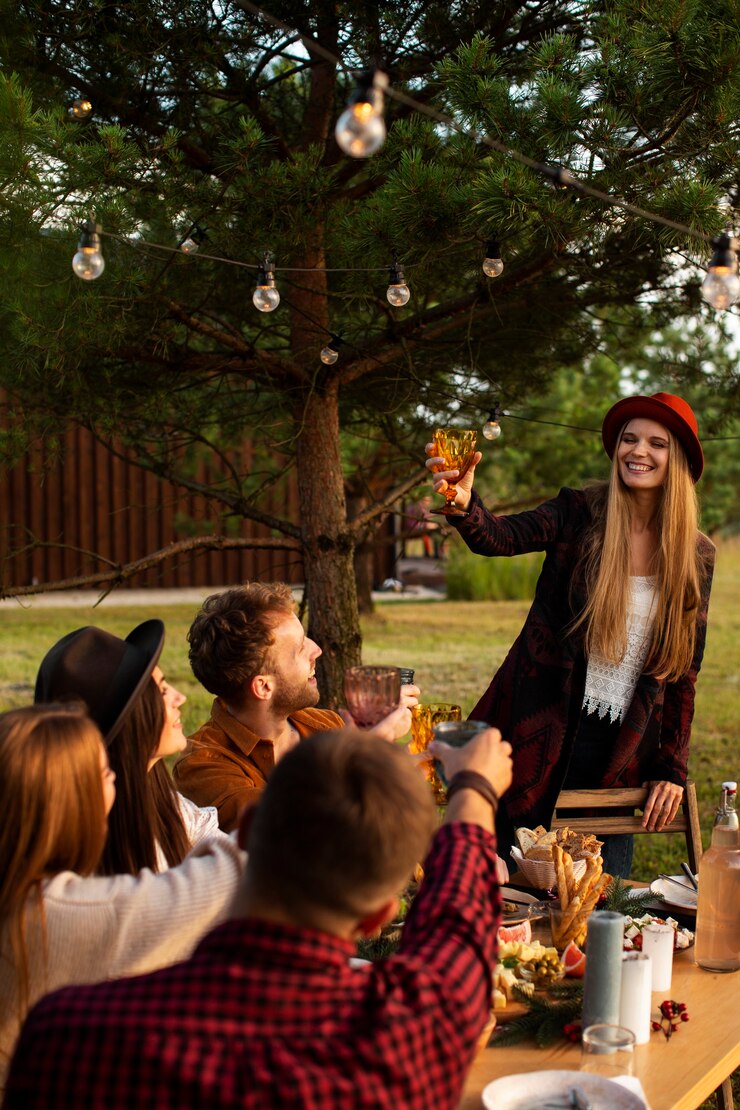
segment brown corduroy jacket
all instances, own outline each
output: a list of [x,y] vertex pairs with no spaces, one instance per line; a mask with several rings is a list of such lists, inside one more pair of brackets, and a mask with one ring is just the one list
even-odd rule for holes
[[[257,801],[275,764],[275,754],[272,740],[260,737],[231,715],[221,698],[215,698],[210,719],[193,735],[189,750],[176,764],[173,772],[177,788],[200,806],[215,806],[218,811],[220,828],[228,832],[237,826],[239,815],[244,807]],[[344,723],[336,712],[318,709],[304,709],[290,715],[289,720],[303,738],[321,730],[341,728]]]

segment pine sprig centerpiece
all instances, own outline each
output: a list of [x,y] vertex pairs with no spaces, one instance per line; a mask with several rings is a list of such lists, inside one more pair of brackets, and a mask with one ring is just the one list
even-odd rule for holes
[[527,1005],[527,1013],[494,1030],[490,1043],[492,1047],[511,1044],[533,1037],[539,1047],[545,1047],[565,1034],[564,1026],[580,1020],[583,1000],[583,983],[562,983],[552,985],[547,994],[537,993],[530,996],[517,987],[514,992],[517,999]]
[[599,910],[609,911],[638,918],[648,907],[655,897],[649,888],[639,891],[626,884],[622,878],[614,877],[606,890],[603,901],[598,906]]

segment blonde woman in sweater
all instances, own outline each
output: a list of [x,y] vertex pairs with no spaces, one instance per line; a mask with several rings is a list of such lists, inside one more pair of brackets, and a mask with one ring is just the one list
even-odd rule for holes
[[163,760],[185,749],[186,742],[179,711],[186,698],[167,681],[158,663],[164,642],[164,624],[155,619],[141,623],[124,639],[92,625],[68,633],[51,648],[38,669],[35,703],[81,701],[103,735],[110,764],[117,777],[118,800],[109,820],[108,836],[98,870],[104,874],[136,874],[144,867],[160,872],[183,861],[191,848],[207,837],[222,838],[215,807],[201,808],[177,792]]
[[183,862],[159,875],[146,868],[136,875],[96,876],[106,839],[107,816],[115,799],[115,775],[111,772],[100,732],[81,707],[67,704],[29,707],[0,714],[0,894],[0,1090],[24,1015],[40,996],[60,987],[137,974],[159,968],[188,957],[199,941],[214,925],[225,918],[247,858],[231,837],[203,841]]

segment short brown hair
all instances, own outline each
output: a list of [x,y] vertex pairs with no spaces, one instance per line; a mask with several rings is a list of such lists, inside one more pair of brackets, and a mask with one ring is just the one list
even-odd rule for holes
[[247,885],[261,902],[277,905],[299,918],[312,907],[345,915],[362,914],[394,890],[400,893],[416,864],[425,856],[437,819],[433,798],[423,775],[402,749],[353,728],[315,734],[299,743],[279,761],[269,780],[249,827]]
[[209,692],[237,705],[241,703],[245,689],[252,678],[264,669],[267,654],[274,641],[273,632],[277,615],[291,615],[296,611],[290,587],[284,584],[247,583],[207,598],[188,633],[190,665],[196,678]]

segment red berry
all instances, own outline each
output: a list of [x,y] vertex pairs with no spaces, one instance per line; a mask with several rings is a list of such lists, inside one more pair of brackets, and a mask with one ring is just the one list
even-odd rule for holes
[[657,1021],[653,1021],[652,1024],[652,1029],[655,1031],[659,1031],[663,1028],[662,1027],[661,1023]]
[[689,1016],[688,1013],[684,1011],[680,1014],[681,1020],[685,1022],[689,1020]]

